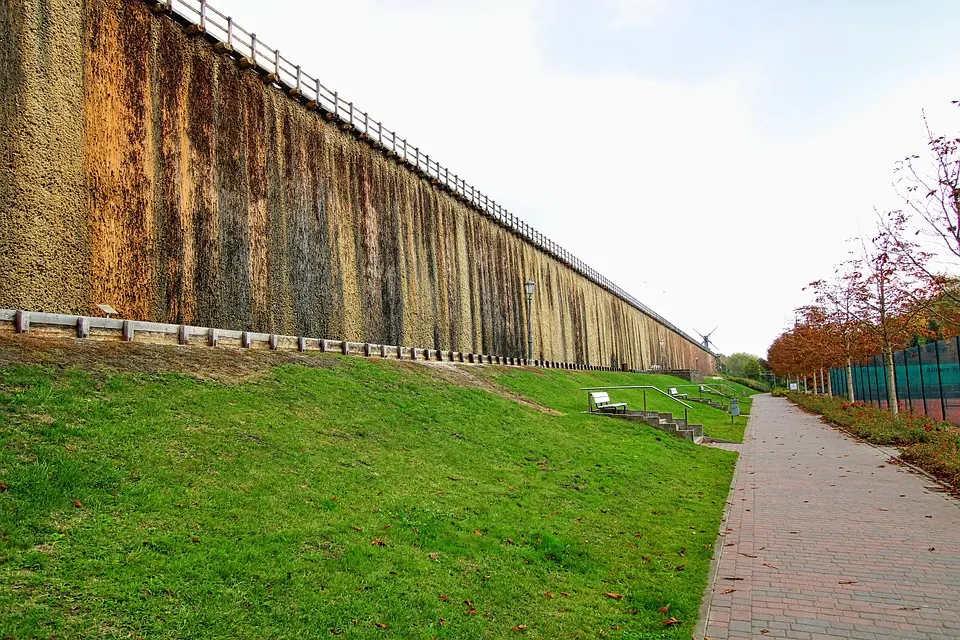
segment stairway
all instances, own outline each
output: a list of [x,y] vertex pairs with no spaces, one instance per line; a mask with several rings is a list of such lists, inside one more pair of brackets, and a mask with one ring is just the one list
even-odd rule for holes
[[703,426],[698,424],[688,424],[684,418],[676,418],[670,412],[638,411],[629,411],[625,413],[609,413],[601,414],[636,422],[640,422],[676,437],[688,440],[697,444],[701,443],[703,439]]

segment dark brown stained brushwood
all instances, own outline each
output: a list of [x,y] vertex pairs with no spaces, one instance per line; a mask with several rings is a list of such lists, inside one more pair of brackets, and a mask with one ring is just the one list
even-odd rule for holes
[[221,320],[219,326],[235,328],[239,330],[253,330],[253,295],[251,285],[252,264],[251,227],[251,194],[247,150],[248,124],[246,92],[242,76],[246,75],[228,58],[221,56],[216,59],[218,95],[213,104],[213,125],[217,133],[215,151],[215,185],[219,218],[220,258],[222,289],[218,306]]
[[215,178],[217,162],[214,106],[217,96],[222,94],[216,72],[215,56],[211,55],[202,41],[195,39],[188,42],[189,83],[187,125],[188,147],[190,151],[190,175],[193,193],[189,199],[190,208],[186,222],[192,236],[188,242],[190,250],[184,253],[188,258],[189,269],[185,269],[188,281],[185,287],[189,292],[190,305],[183,308],[183,316],[176,322],[216,326],[226,321],[221,311],[223,280],[221,261],[220,216]]
[[[153,15],[141,2],[122,0],[13,0],[0,6],[0,77],[0,123],[6,132],[0,146],[0,307],[90,313],[96,303],[107,302],[131,318],[521,357],[526,356],[527,312],[523,282],[531,277],[538,283],[533,303],[534,357],[540,360],[638,368],[663,363],[670,367],[710,366],[710,357],[701,349],[520,238],[415,171],[279,91],[201,38],[189,38],[174,19]],[[659,336],[665,340],[664,358],[660,358]]]

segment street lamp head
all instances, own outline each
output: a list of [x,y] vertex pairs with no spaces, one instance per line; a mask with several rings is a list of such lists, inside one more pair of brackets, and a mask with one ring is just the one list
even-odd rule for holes
[[525,283],[525,290],[528,297],[532,296],[534,292],[536,284],[533,280],[527,280]]

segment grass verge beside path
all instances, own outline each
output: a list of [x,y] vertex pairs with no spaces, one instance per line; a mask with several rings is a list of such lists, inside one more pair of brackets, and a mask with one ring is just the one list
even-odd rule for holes
[[828,396],[789,392],[786,397],[807,411],[821,415],[827,421],[866,441],[879,445],[889,445],[901,447],[901,458],[960,489],[960,430],[948,422],[943,422],[924,416],[901,412],[897,415],[863,403],[850,403],[844,400]]
[[[42,365],[0,367],[0,637],[323,638],[690,638],[734,464],[734,453],[696,446],[635,424],[580,414],[564,389],[591,381],[583,377],[562,385],[562,372],[499,376],[565,416],[552,414],[478,388],[454,384],[427,366],[317,355],[311,366],[283,365],[233,384],[173,374],[95,373]],[[663,625],[673,615],[680,624]]]
[[[665,391],[680,384],[690,384],[683,380],[669,375],[586,371],[566,371],[542,369],[509,369],[499,373],[496,378],[498,383],[516,392],[567,413],[587,411],[587,392],[579,390],[584,387],[623,386],[651,385]],[[690,401],[689,422],[704,425],[704,434],[719,439],[742,442],[748,418],[747,413],[732,420],[730,414],[706,405]],[[678,417],[683,417],[683,407],[669,398],[648,390],[646,395],[647,409],[653,411],[671,412]],[[626,402],[631,410],[643,409],[643,390],[616,389],[609,392],[614,402]],[[693,392],[688,395],[696,395],[697,391],[690,389],[680,389]]]

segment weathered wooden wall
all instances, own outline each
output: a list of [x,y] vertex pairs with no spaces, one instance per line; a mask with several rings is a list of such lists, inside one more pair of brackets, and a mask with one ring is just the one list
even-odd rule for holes
[[534,314],[535,358],[634,368],[661,364],[660,339],[666,341],[664,365],[671,368],[711,367],[709,354],[361,140],[268,85],[252,70],[243,71],[201,37],[190,37],[171,19],[153,15],[137,0],[13,0],[0,4],[0,88],[7,97],[0,112],[3,157],[14,159],[0,167],[0,307],[88,314],[96,303],[109,303],[131,318],[520,356],[525,352],[525,279],[537,281]]

